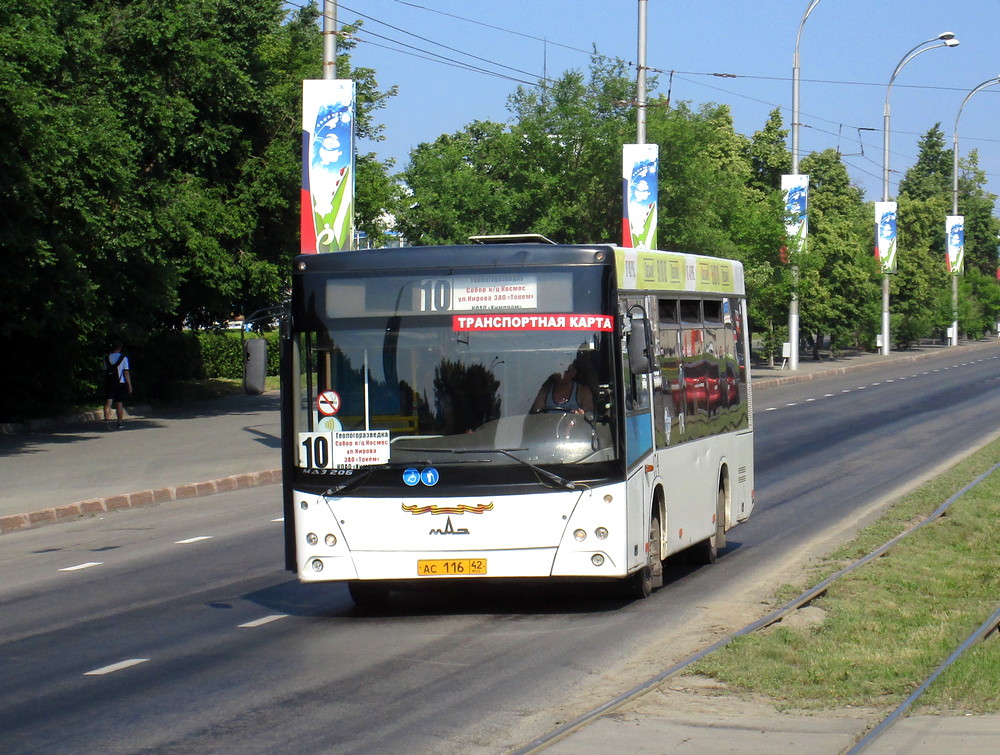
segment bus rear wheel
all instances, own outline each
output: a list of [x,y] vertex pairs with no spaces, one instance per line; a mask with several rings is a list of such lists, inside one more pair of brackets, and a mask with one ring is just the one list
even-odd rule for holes
[[710,537],[694,546],[694,560],[700,564],[714,564],[717,560],[719,548],[725,546],[725,516],[726,494],[724,486],[720,483],[717,496],[716,532]]

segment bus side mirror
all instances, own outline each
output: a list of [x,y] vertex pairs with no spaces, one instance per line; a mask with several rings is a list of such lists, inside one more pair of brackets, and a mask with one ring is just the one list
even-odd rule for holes
[[650,335],[649,321],[643,317],[629,319],[631,326],[627,335],[627,345],[629,356],[629,363],[630,371],[634,374],[647,374],[654,371],[651,355],[653,350]]
[[244,356],[243,375],[244,392],[250,395],[260,395],[264,393],[266,388],[267,344],[264,338],[252,338],[243,343]]

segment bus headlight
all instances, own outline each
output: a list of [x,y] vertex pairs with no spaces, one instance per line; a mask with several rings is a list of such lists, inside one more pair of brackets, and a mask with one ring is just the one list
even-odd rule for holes
[[319,559],[313,559],[311,562],[312,569],[316,572],[320,572],[324,569],[323,562]]
[[573,534],[575,539],[579,542],[581,542],[585,540],[587,536],[585,530],[581,529],[576,529]]
[[603,565],[605,560],[604,556],[600,553],[596,553],[592,555],[591,560],[594,565],[599,567]]
[[306,536],[307,543],[311,546],[315,546],[318,542],[318,536],[314,533],[308,533]]
[[595,529],[595,535],[599,540],[603,540],[607,539],[609,533],[608,532],[607,528],[603,527],[599,527]]
[[336,545],[337,539],[335,535],[330,533],[325,536],[325,542],[327,546],[332,547]]

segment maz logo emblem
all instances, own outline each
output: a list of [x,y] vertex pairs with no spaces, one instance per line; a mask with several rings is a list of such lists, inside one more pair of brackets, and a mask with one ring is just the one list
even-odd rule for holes
[[439,528],[433,528],[429,530],[429,535],[466,535],[470,534],[468,528],[461,528],[455,529],[449,516],[446,521],[446,525],[443,529]]

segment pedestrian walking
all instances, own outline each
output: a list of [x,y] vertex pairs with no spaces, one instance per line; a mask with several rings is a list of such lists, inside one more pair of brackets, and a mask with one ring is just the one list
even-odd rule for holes
[[122,352],[123,347],[121,342],[115,342],[110,354],[104,356],[105,397],[104,414],[105,428],[110,430],[112,404],[115,405],[117,422],[116,429],[122,430],[124,426],[124,402],[125,396],[132,393],[132,386],[128,359]]

